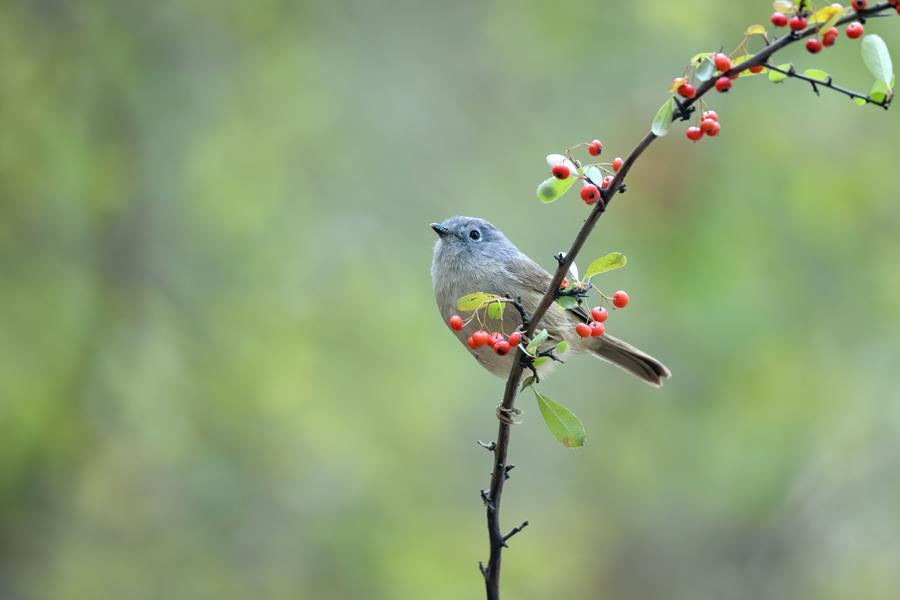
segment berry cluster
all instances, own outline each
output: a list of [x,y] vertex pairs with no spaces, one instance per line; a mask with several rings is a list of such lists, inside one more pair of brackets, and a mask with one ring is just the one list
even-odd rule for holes
[[[499,331],[490,332],[483,329],[479,329],[471,334],[466,341],[468,346],[474,350],[486,346],[490,348],[499,355],[505,355],[509,353],[511,349],[519,345],[523,336],[522,332],[518,331],[514,331],[507,336]],[[458,315],[453,315],[449,320],[449,327],[455,331],[460,331],[468,324]]]
[[700,140],[705,135],[712,137],[717,136],[721,129],[721,125],[718,121],[718,114],[714,111],[705,111],[702,115],[702,119],[699,126],[695,126],[689,127],[686,131],[686,136],[691,140],[695,142]]
[[597,157],[602,153],[603,145],[601,141],[596,139],[566,149],[564,155],[551,155],[548,159],[554,158],[556,162],[551,163],[551,175],[558,180],[566,180],[572,177],[582,180],[583,184],[580,193],[581,199],[589,206],[596,204],[602,197],[602,190],[607,190],[611,185],[615,175],[624,165],[624,161],[621,157],[617,157],[610,163],[595,163],[583,164],[572,157],[572,152],[578,148],[584,146],[592,157]]
[[[804,31],[809,25],[808,17],[812,11],[805,10],[801,13],[798,9],[789,17],[783,12],[774,12],[769,19],[773,25],[780,28],[788,26],[792,32],[798,33]],[[833,46],[840,33],[838,28],[833,26],[824,31],[818,30],[818,36],[807,40],[805,47],[811,53],[815,54],[821,52],[823,48]],[[848,24],[845,30],[848,39],[857,39],[863,35],[864,29],[863,24],[857,21]],[[852,0],[851,5],[854,10],[861,11],[867,7],[869,0]],[[897,8],[900,14],[900,4],[892,2]],[[841,8],[839,4],[835,8]]]
[[[605,321],[608,319],[609,313],[607,309],[598,305],[592,309],[590,313],[592,321],[588,323],[580,323],[576,325],[575,330],[580,337],[593,337],[600,336],[605,334]],[[617,291],[608,299],[615,308],[623,308],[628,304],[629,298],[628,294],[623,291]]]

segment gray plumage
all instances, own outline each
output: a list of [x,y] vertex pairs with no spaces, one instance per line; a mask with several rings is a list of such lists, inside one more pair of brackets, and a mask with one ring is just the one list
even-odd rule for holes
[[[521,298],[523,306],[529,314],[534,312],[553,278],[548,272],[521,252],[492,224],[480,218],[457,216],[431,225],[438,235],[433,254],[432,277],[437,306],[445,323],[457,312],[456,300],[472,292],[484,292]],[[550,336],[545,349],[565,339],[571,351],[591,353],[631,373],[652,385],[658,386],[671,375],[668,369],[657,360],[634,347],[610,335],[582,338],[575,333],[575,324],[591,320],[582,308],[567,311],[554,302],[541,320],[541,327],[546,328]],[[502,357],[486,346],[475,350],[468,347],[466,340],[479,326],[476,320],[458,332],[453,332],[479,363],[496,375],[506,378],[513,363],[514,352]],[[503,316],[502,329],[508,334],[520,326],[521,320],[517,312],[509,306]],[[501,322],[484,316],[489,331],[501,330]],[[547,361],[538,369],[542,374],[553,365],[554,361]]]

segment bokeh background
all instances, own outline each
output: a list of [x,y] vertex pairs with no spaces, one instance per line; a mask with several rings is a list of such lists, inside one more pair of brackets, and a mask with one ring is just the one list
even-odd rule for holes
[[[694,52],[735,46],[745,26],[768,19],[768,2],[353,2],[31,1],[0,6],[0,595],[18,599],[479,598],[483,592],[476,564],[488,554],[479,489],[488,482],[489,456],[474,441],[493,437],[502,382],[479,368],[447,331],[434,306],[429,273],[433,235],[427,224],[458,213],[485,216],[549,268],[580,225],[586,209],[574,194],[549,207],[538,203],[533,191],[546,172],[543,156],[584,139],[602,138],[608,156],[624,155],[646,130],[671,81]],[[665,360],[676,376],[656,391],[597,361],[573,358],[542,390],[579,414],[590,432],[586,448],[567,451],[546,432],[531,395],[523,395],[524,423],[513,430],[512,473],[503,507],[505,525],[532,521],[505,556],[504,588],[509,598],[895,598],[900,585],[900,291],[899,116],[789,82],[777,87],[761,79],[740,80],[731,94],[711,98],[724,126],[719,138],[690,145],[679,127],[647,152],[579,263],[616,249],[629,255],[629,268],[604,276],[604,287],[629,290],[633,303],[610,321],[610,330]],[[801,67],[823,67],[850,87],[869,89],[857,44],[845,38],[816,58],[797,48],[784,56]],[[867,25],[900,49],[900,20],[882,18]]]

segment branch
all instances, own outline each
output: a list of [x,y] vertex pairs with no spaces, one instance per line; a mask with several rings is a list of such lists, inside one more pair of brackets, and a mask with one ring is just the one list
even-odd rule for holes
[[[603,195],[603,201],[595,204],[576,236],[567,252],[563,256],[557,255],[558,266],[548,288],[525,328],[525,337],[533,336],[546,312],[557,297],[559,288],[570,267],[595,227],[598,220],[606,211],[634,164],[658,136],[649,131],[629,153]],[[501,532],[500,525],[501,498],[505,481],[508,477],[507,460],[512,425],[502,419],[499,425],[496,444],[493,449],[494,459],[490,488],[482,494],[487,508],[486,512],[490,546],[490,554],[488,564],[479,563],[485,582],[488,600],[498,600],[502,551],[508,538]],[[722,75],[731,77],[751,67],[766,66],[770,57],[784,48],[816,33],[818,26],[812,25],[803,31],[790,33],[776,40],[743,62],[736,65]],[[516,396],[526,363],[524,354],[520,345],[508,377],[502,401],[498,409],[498,414],[514,414]],[[683,118],[696,108],[692,106],[714,87],[716,78],[711,78],[699,86],[694,97],[680,102],[673,116],[673,121]],[[887,10],[896,10],[892,2],[881,2],[869,8],[852,12],[838,20],[834,25],[839,26],[855,20],[861,20],[879,15]],[[510,536],[522,530],[524,524],[511,532]]]
[[860,99],[888,110],[893,96],[888,95],[880,102],[872,99],[867,95],[856,92],[833,84],[833,78],[829,75],[826,81],[812,78],[800,73],[796,72],[792,64],[788,70],[768,64],[765,64],[767,69],[783,74],[790,78],[795,78],[810,83],[817,96],[820,95],[819,87],[823,87],[848,96],[852,99]]

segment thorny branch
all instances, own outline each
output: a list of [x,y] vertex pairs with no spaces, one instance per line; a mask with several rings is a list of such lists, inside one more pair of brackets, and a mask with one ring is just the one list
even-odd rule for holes
[[[500,527],[500,505],[504,484],[508,477],[509,466],[507,461],[512,421],[501,418],[496,442],[482,445],[494,454],[494,462],[489,490],[482,490],[482,498],[485,502],[490,548],[488,564],[478,563],[485,582],[488,600],[498,600],[502,551],[509,537],[521,531],[527,521],[504,536]],[[546,312],[557,297],[559,288],[569,269],[599,220],[622,185],[635,162],[658,136],[649,131],[630,152],[603,195],[603,201],[597,203],[587,217],[567,252],[556,256],[558,265],[547,291],[525,327],[525,337],[533,336]],[[777,39],[743,62],[734,66],[723,75],[731,77],[751,67],[768,65],[769,58],[782,49],[818,32],[815,24],[802,31],[789,34]],[[502,401],[498,408],[498,415],[516,414],[515,402],[523,370],[531,364],[520,346],[507,380]],[[693,98],[679,102],[672,120],[685,119],[695,109],[693,105],[714,87],[715,80],[711,78],[699,86]],[[890,2],[881,2],[863,10],[851,12],[836,22],[835,27],[852,21],[879,16],[886,10],[896,10]],[[850,91],[816,81],[816,85],[846,93]]]

